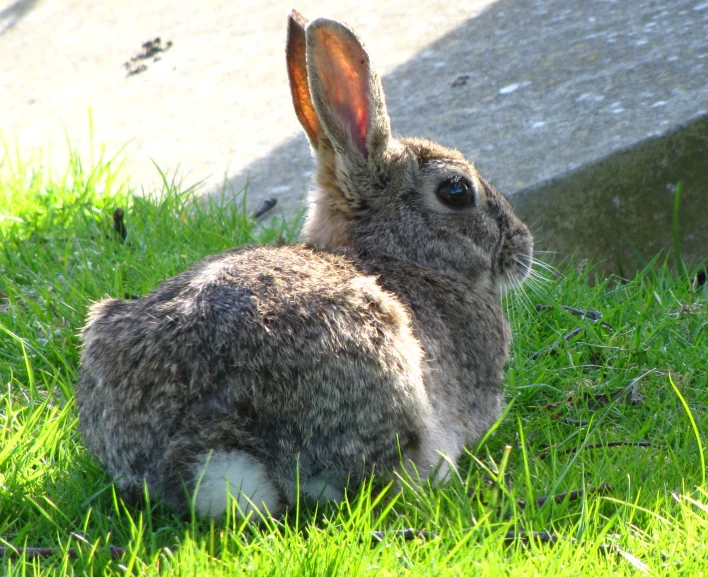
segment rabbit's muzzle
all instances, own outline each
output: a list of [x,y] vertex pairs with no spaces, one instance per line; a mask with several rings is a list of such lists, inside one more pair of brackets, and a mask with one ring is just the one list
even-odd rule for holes
[[533,238],[526,225],[516,219],[510,226],[502,227],[502,231],[496,266],[496,277],[498,285],[502,292],[509,288],[520,286],[530,273],[532,263],[533,243]]

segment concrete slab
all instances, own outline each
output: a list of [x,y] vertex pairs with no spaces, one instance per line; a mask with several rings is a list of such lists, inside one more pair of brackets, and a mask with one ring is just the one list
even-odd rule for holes
[[[702,136],[708,111],[708,3],[703,0],[519,0],[354,2],[326,4],[305,0],[296,7],[308,16],[328,14],[348,21],[364,39],[383,78],[394,130],[405,135],[425,136],[460,149],[515,202],[533,224],[541,248],[568,251],[618,262],[632,252],[616,233],[587,223],[626,220],[627,239],[643,254],[672,245],[666,219],[670,186],[685,176],[683,235],[697,240],[686,254],[693,260],[707,256],[702,215],[708,213],[708,181],[702,176],[708,157]],[[279,196],[279,208],[291,216],[301,200],[312,167],[308,148],[291,110],[282,56],[286,5],[280,2],[199,3],[131,0],[118,7],[75,0],[19,1],[15,5],[33,5],[0,36],[0,128],[6,136],[15,135],[26,152],[54,141],[52,157],[63,152],[64,126],[78,147],[86,146],[87,109],[92,106],[96,137],[114,151],[128,142],[136,182],[148,186],[158,181],[150,158],[170,173],[178,167],[188,183],[204,179],[206,191],[219,189],[224,179],[233,193],[250,180],[249,197],[254,206],[264,197]],[[121,64],[156,35],[175,44],[141,74],[126,78]],[[656,205],[644,177],[657,176],[663,201]],[[682,129],[691,126],[691,146],[682,145]],[[671,170],[658,174],[648,168],[669,163]],[[590,167],[597,171],[577,180],[578,172]],[[618,213],[624,195],[633,196]],[[637,148],[645,151],[635,156],[626,152]]]

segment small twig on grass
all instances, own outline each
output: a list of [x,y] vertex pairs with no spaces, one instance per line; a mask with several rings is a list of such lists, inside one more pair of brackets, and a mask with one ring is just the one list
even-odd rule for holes
[[[51,557],[55,555],[64,553],[63,549],[56,547],[0,547],[0,558],[8,556],[19,557],[24,555],[27,559],[44,558]],[[110,553],[112,558],[119,559],[128,549],[124,547],[111,546],[107,549]],[[75,548],[70,548],[65,552],[71,558],[76,558],[77,554]]]
[[611,393],[596,395],[591,395],[587,400],[587,408],[591,410],[599,408],[618,401],[622,404],[633,405],[642,405],[646,399],[644,395],[639,392],[638,379],[635,379],[632,383]]
[[51,300],[48,300],[48,305],[52,313],[58,321],[59,320],[63,320],[61,316],[58,313],[54,305]]
[[[586,403],[588,409],[592,410],[607,406],[612,403],[624,404],[637,406],[645,403],[646,397],[639,391],[638,378],[627,385],[610,393],[604,393],[594,394],[586,391],[579,396],[572,392],[567,395],[566,399],[547,405],[547,410],[554,411],[551,417],[555,421],[562,417],[562,410],[565,406],[573,404],[577,406],[582,402]],[[571,424],[581,424],[588,425],[586,421],[574,421],[571,419],[565,419],[562,421]]]
[[[615,329],[611,324],[601,320],[604,314],[599,311],[579,309],[561,304],[561,308],[573,314],[590,320],[594,324],[600,321],[599,325],[614,331]],[[559,342],[553,345],[540,350],[531,355],[531,359],[534,360],[545,354],[553,355],[558,352]],[[572,339],[585,331],[585,327],[578,327],[563,335],[562,340],[568,342]],[[537,311],[551,310],[555,308],[551,305],[543,305],[537,304],[535,307]]]
[[522,529],[517,530],[511,530],[506,533],[504,540],[505,542],[510,543],[520,541],[525,544],[531,541],[538,541],[542,543],[555,544],[560,538],[554,533],[548,531],[532,532],[528,532]]
[[[534,503],[536,507],[542,507],[547,501],[551,499],[557,503],[561,503],[567,499],[569,501],[574,501],[579,500],[582,496],[594,494],[602,495],[612,491],[611,487],[608,483],[604,483],[597,487],[590,487],[586,489],[578,489],[567,492],[549,496],[545,496],[534,499]],[[519,507],[524,508],[526,507],[526,501],[519,499],[516,502]]]
[[[506,544],[520,543],[526,545],[533,541],[540,543],[553,545],[561,539],[558,535],[550,531],[534,531],[530,532],[523,529],[508,530],[504,535],[503,540]],[[405,529],[388,531],[384,530],[372,531],[372,546],[380,543],[387,537],[397,537],[407,541],[418,539],[430,540],[438,538],[438,533],[407,528]],[[597,551],[606,554],[615,553],[639,567],[645,565],[635,557],[622,550],[616,545],[600,544]],[[599,493],[609,489],[608,484],[603,484],[595,490]],[[576,543],[577,539],[571,538],[571,542]]]
[[[600,495],[604,495],[612,490],[611,486],[607,483],[603,483],[597,487],[592,486],[586,489],[581,488],[554,495],[544,496],[534,499],[534,504],[538,507],[543,506],[548,500],[552,500],[559,504],[565,500],[572,501],[579,500],[582,496],[595,494]],[[499,482],[486,475],[484,476],[483,482],[499,488]],[[512,486],[508,473],[504,478],[505,485],[508,492],[512,492]],[[517,499],[516,504],[521,508],[525,508],[527,505],[526,501],[522,499]],[[472,497],[475,493],[474,489],[470,489],[467,496]]]
[[276,198],[271,197],[263,200],[258,208],[252,217],[256,220],[260,218],[272,210],[276,206],[277,202]]
[[[592,320],[598,320],[603,318],[603,314],[599,311],[593,310],[588,310],[578,309],[570,306],[562,305],[561,304],[561,308],[573,314],[589,318]],[[538,304],[534,307],[538,311],[550,310],[554,309],[554,305],[545,305]]]
[[564,339],[567,343],[568,342],[573,338],[578,335],[586,331],[584,327],[577,327],[577,328],[567,333],[563,336],[563,341]]
[[[610,393],[600,393],[584,392],[578,396],[573,392],[568,393],[564,400],[547,405],[547,410],[554,412],[549,416],[553,420],[559,420],[563,418],[564,410],[566,406],[573,404],[579,406],[584,401],[588,410],[594,410],[612,404],[641,405],[645,402],[646,398],[639,390],[639,381],[649,374],[654,372],[654,368],[638,377],[628,384]],[[561,422],[574,425],[585,426],[589,424],[587,421],[581,421],[565,418]]]
[[589,425],[589,421],[585,420],[581,420],[569,418],[566,418],[560,421],[561,423],[573,426],[581,427],[585,427]]
[[428,540],[437,538],[439,534],[425,530],[419,530],[411,528],[404,528],[406,529],[394,530],[376,530],[371,532],[372,543],[382,542],[385,537],[396,537],[401,538],[406,541],[411,541],[417,539],[421,539]]
[[[397,537],[407,541],[418,539],[430,540],[439,537],[437,533],[424,530],[418,530],[411,528],[406,529],[386,531],[388,530],[378,530],[372,532],[372,544],[376,544],[381,542],[387,537]],[[558,536],[553,533],[548,531],[532,532],[528,532],[522,529],[509,530],[504,537],[504,542],[509,543],[519,541],[525,544],[531,541],[538,541],[544,543],[554,543],[558,541]]]
[[[612,442],[591,444],[581,448],[580,450],[589,450],[614,447],[629,446],[647,448],[652,448],[656,446],[648,442],[639,442],[617,441]],[[538,458],[542,460],[550,456],[550,448],[548,448],[539,454]],[[559,456],[576,452],[580,449],[571,448],[562,451],[558,453]]]

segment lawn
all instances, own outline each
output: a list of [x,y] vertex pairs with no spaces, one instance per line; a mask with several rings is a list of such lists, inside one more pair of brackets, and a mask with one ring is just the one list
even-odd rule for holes
[[[204,202],[165,179],[163,192],[153,197],[136,195],[124,185],[119,161],[99,158],[86,167],[75,157],[64,175],[49,176],[5,157],[0,168],[0,575],[160,575],[395,575],[700,575],[708,565],[708,488],[705,463],[705,438],[708,427],[708,320],[706,287],[695,287],[657,258],[632,280],[600,276],[591,263],[555,262],[559,271],[540,261],[525,288],[503,297],[515,337],[512,357],[503,386],[508,408],[495,429],[466,456],[450,483],[437,487],[392,489],[377,480],[338,508],[291,510],[286,518],[249,526],[234,516],[221,523],[177,517],[148,498],[139,506],[124,505],[108,478],[82,446],[73,391],[79,360],[79,333],[89,303],[105,296],[128,298],[143,295],[201,257],[240,244],[294,240],[296,225],[274,217],[256,222],[246,211],[242,196]],[[113,219],[117,208],[124,209],[125,239]]]

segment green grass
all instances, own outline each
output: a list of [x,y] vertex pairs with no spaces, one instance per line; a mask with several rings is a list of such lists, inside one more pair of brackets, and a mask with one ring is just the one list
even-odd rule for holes
[[[462,461],[456,477],[443,487],[379,492],[367,488],[337,509],[292,511],[288,518],[252,527],[233,517],[221,524],[179,519],[148,498],[141,507],[126,506],[80,442],[73,393],[78,364],[79,333],[89,302],[107,296],[142,295],[203,256],[237,244],[292,239],[294,228],[274,219],[262,226],[247,218],[242,199],[198,202],[191,191],[179,192],[167,179],[161,197],[137,197],[121,185],[119,162],[101,158],[85,169],[75,157],[66,174],[52,180],[5,158],[0,176],[0,547],[50,547],[49,557],[7,556],[0,559],[1,575],[129,574],[300,575],[620,575],[653,574],[698,575],[708,564],[708,486],[705,479],[705,435],[708,428],[708,319],[705,288],[692,293],[684,277],[678,282],[664,264],[654,261],[631,282],[596,277],[591,265],[568,266],[562,275],[539,264],[545,282],[536,279],[503,300],[516,337],[504,387],[508,409],[494,431]],[[611,489],[574,500],[535,502],[538,498],[608,483]],[[117,207],[125,208],[128,235],[124,242],[114,233],[112,215]],[[560,305],[603,311],[606,326],[562,309]],[[406,541],[394,531],[410,527],[430,532],[427,536]],[[552,533],[556,543],[518,537],[522,531]],[[617,392],[634,388],[633,403]],[[613,441],[650,444],[608,446]],[[372,540],[372,531],[383,531],[382,541]],[[562,337],[577,329],[583,331],[567,340]],[[551,306],[536,312],[535,304]]]

